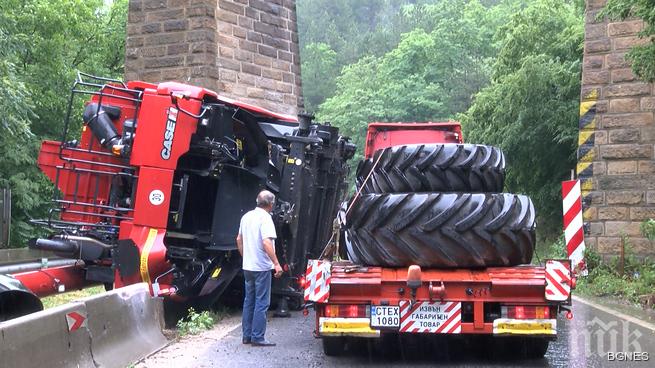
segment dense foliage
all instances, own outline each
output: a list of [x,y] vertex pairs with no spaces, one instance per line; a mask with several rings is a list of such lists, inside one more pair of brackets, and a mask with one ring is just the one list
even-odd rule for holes
[[635,17],[645,20],[645,29],[640,33],[640,37],[652,40],[648,44],[633,47],[628,54],[628,58],[631,62],[635,74],[644,79],[650,81],[655,81],[655,0],[608,0],[606,7],[601,15],[607,15],[613,19],[625,19],[629,17]]
[[504,149],[508,162],[507,188],[513,192],[525,192],[531,196],[538,208],[545,230],[554,230],[561,225],[560,182],[567,179],[576,162],[575,151],[578,129],[578,110],[580,87],[581,59],[584,31],[580,14],[573,5],[556,0],[545,0],[535,2],[523,10],[516,13],[497,33],[499,51],[493,67],[493,77],[491,83],[477,94],[474,103],[468,111],[460,115],[468,140],[496,145]]
[[36,167],[36,156],[40,142],[43,138],[54,138],[61,134],[71,86],[77,70],[111,76],[122,76],[127,8],[128,0],[116,0],[112,2],[101,0],[3,0],[0,4],[0,123],[0,187],[13,189],[12,245],[24,245],[27,238],[34,236],[34,230],[29,224],[29,219],[44,216],[45,206],[53,188]]
[[407,5],[402,7],[403,25],[414,24],[413,30],[403,33],[396,47],[381,55],[367,54],[354,63],[344,66],[336,80],[336,91],[319,106],[318,119],[333,121],[362,148],[367,123],[374,121],[434,121],[454,118],[462,120],[466,141],[500,146],[507,153],[508,169],[507,191],[531,194],[540,215],[542,234],[555,230],[561,222],[559,190],[561,180],[567,178],[575,164],[575,143],[577,128],[583,33],[582,11],[575,3],[550,0],[483,2],[476,0],[451,0],[431,4]]
[[401,35],[416,28],[419,22],[429,26],[431,20],[429,16],[421,17],[416,10],[421,8],[421,4],[438,2],[435,0],[297,0],[298,25],[302,66],[303,92],[305,99],[305,106],[308,111],[315,112],[320,104],[335,93],[335,80],[342,68],[357,61],[364,56],[380,56],[394,48],[401,39]]
[[367,56],[354,63],[343,68],[341,75],[337,78],[335,95],[329,98],[319,108],[319,119],[337,122],[357,143],[362,143],[367,123],[374,121],[422,121],[447,119],[468,108],[473,94],[488,83],[491,71],[489,67],[497,51],[493,41],[493,36],[500,25],[506,21],[511,13],[512,2],[503,2],[491,7],[485,7],[480,1],[455,0],[434,4],[404,7],[404,12],[408,18],[415,18],[416,29],[402,35],[400,42],[394,49],[381,56]]

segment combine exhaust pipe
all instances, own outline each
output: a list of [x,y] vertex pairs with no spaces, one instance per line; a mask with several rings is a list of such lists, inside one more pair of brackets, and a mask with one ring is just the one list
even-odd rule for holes
[[121,111],[118,107],[112,106],[100,106],[96,103],[89,103],[85,109],[83,115],[83,122],[88,125],[95,136],[103,147],[111,149],[115,145],[120,143],[120,135],[112,122],[120,117]]
[[64,241],[59,239],[45,239],[39,238],[35,240],[34,244],[30,244],[30,248],[54,252],[58,254],[62,253],[65,254],[74,254],[79,252],[79,248],[76,243]]
[[32,239],[28,244],[30,248],[42,250],[51,251],[63,258],[80,259],[86,261],[93,261],[109,257],[109,250],[114,248],[110,245],[99,241],[99,240],[88,237],[62,235],[49,239],[42,239],[44,238]]

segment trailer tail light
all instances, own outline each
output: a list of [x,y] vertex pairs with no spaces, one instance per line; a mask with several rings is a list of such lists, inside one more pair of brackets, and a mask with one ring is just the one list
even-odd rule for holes
[[502,306],[501,308],[502,318],[521,319],[550,319],[550,310],[549,306]]
[[304,289],[306,285],[306,280],[305,276],[299,276],[297,280],[298,286],[302,289]]
[[324,313],[325,317],[357,318],[364,318],[369,317],[369,309],[367,305],[340,305],[332,304],[325,306]]

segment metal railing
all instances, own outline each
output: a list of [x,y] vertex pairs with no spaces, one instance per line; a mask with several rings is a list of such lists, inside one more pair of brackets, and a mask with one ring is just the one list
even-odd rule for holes
[[[135,106],[132,120],[136,122],[143,91],[128,88],[126,84],[119,80],[99,77],[79,72],[72,87],[58,156],[64,164],[56,167],[55,187],[60,187],[60,180],[72,180],[74,188],[69,193],[62,193],[56,189],[53,199],[53,206],[47,219],[38,219],[31,222],[58,230],[93,229],[101,233],[116,233],[118,229],[117,221],[132,219],[133,208],[99,200],[99,193],[105,193],[109,182],[121,179],[127,180],[131,186],[135,186],[138,179],[134,168],[125,160],[124,164],[112,163],[108,158],[116,156],[101,148],[100,142],[95,138],[85,147],[78,146],[78,138],[70,127],[77,118],[73,116],[74,111],[75,98],[80,96],[93,97],[97,103],[96,116],[106,101],[110,99],[131,103]],[[76,215],[82,221],[63,221],[60,216],[65,213]],[[85,152],[89,155],[78,155]],[[70,185],[65,181],[63,185]]]

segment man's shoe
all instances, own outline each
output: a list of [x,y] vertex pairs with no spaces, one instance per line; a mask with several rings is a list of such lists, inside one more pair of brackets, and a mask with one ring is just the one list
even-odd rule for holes
[[259,342],[253,341],[252,340],[251,345],[254,347],[265,347],[276,346],[276,344],[272,342],[265,340]]
[[243,339],[242,342],[244,344],[251,344],[251,340],[249,339]]

